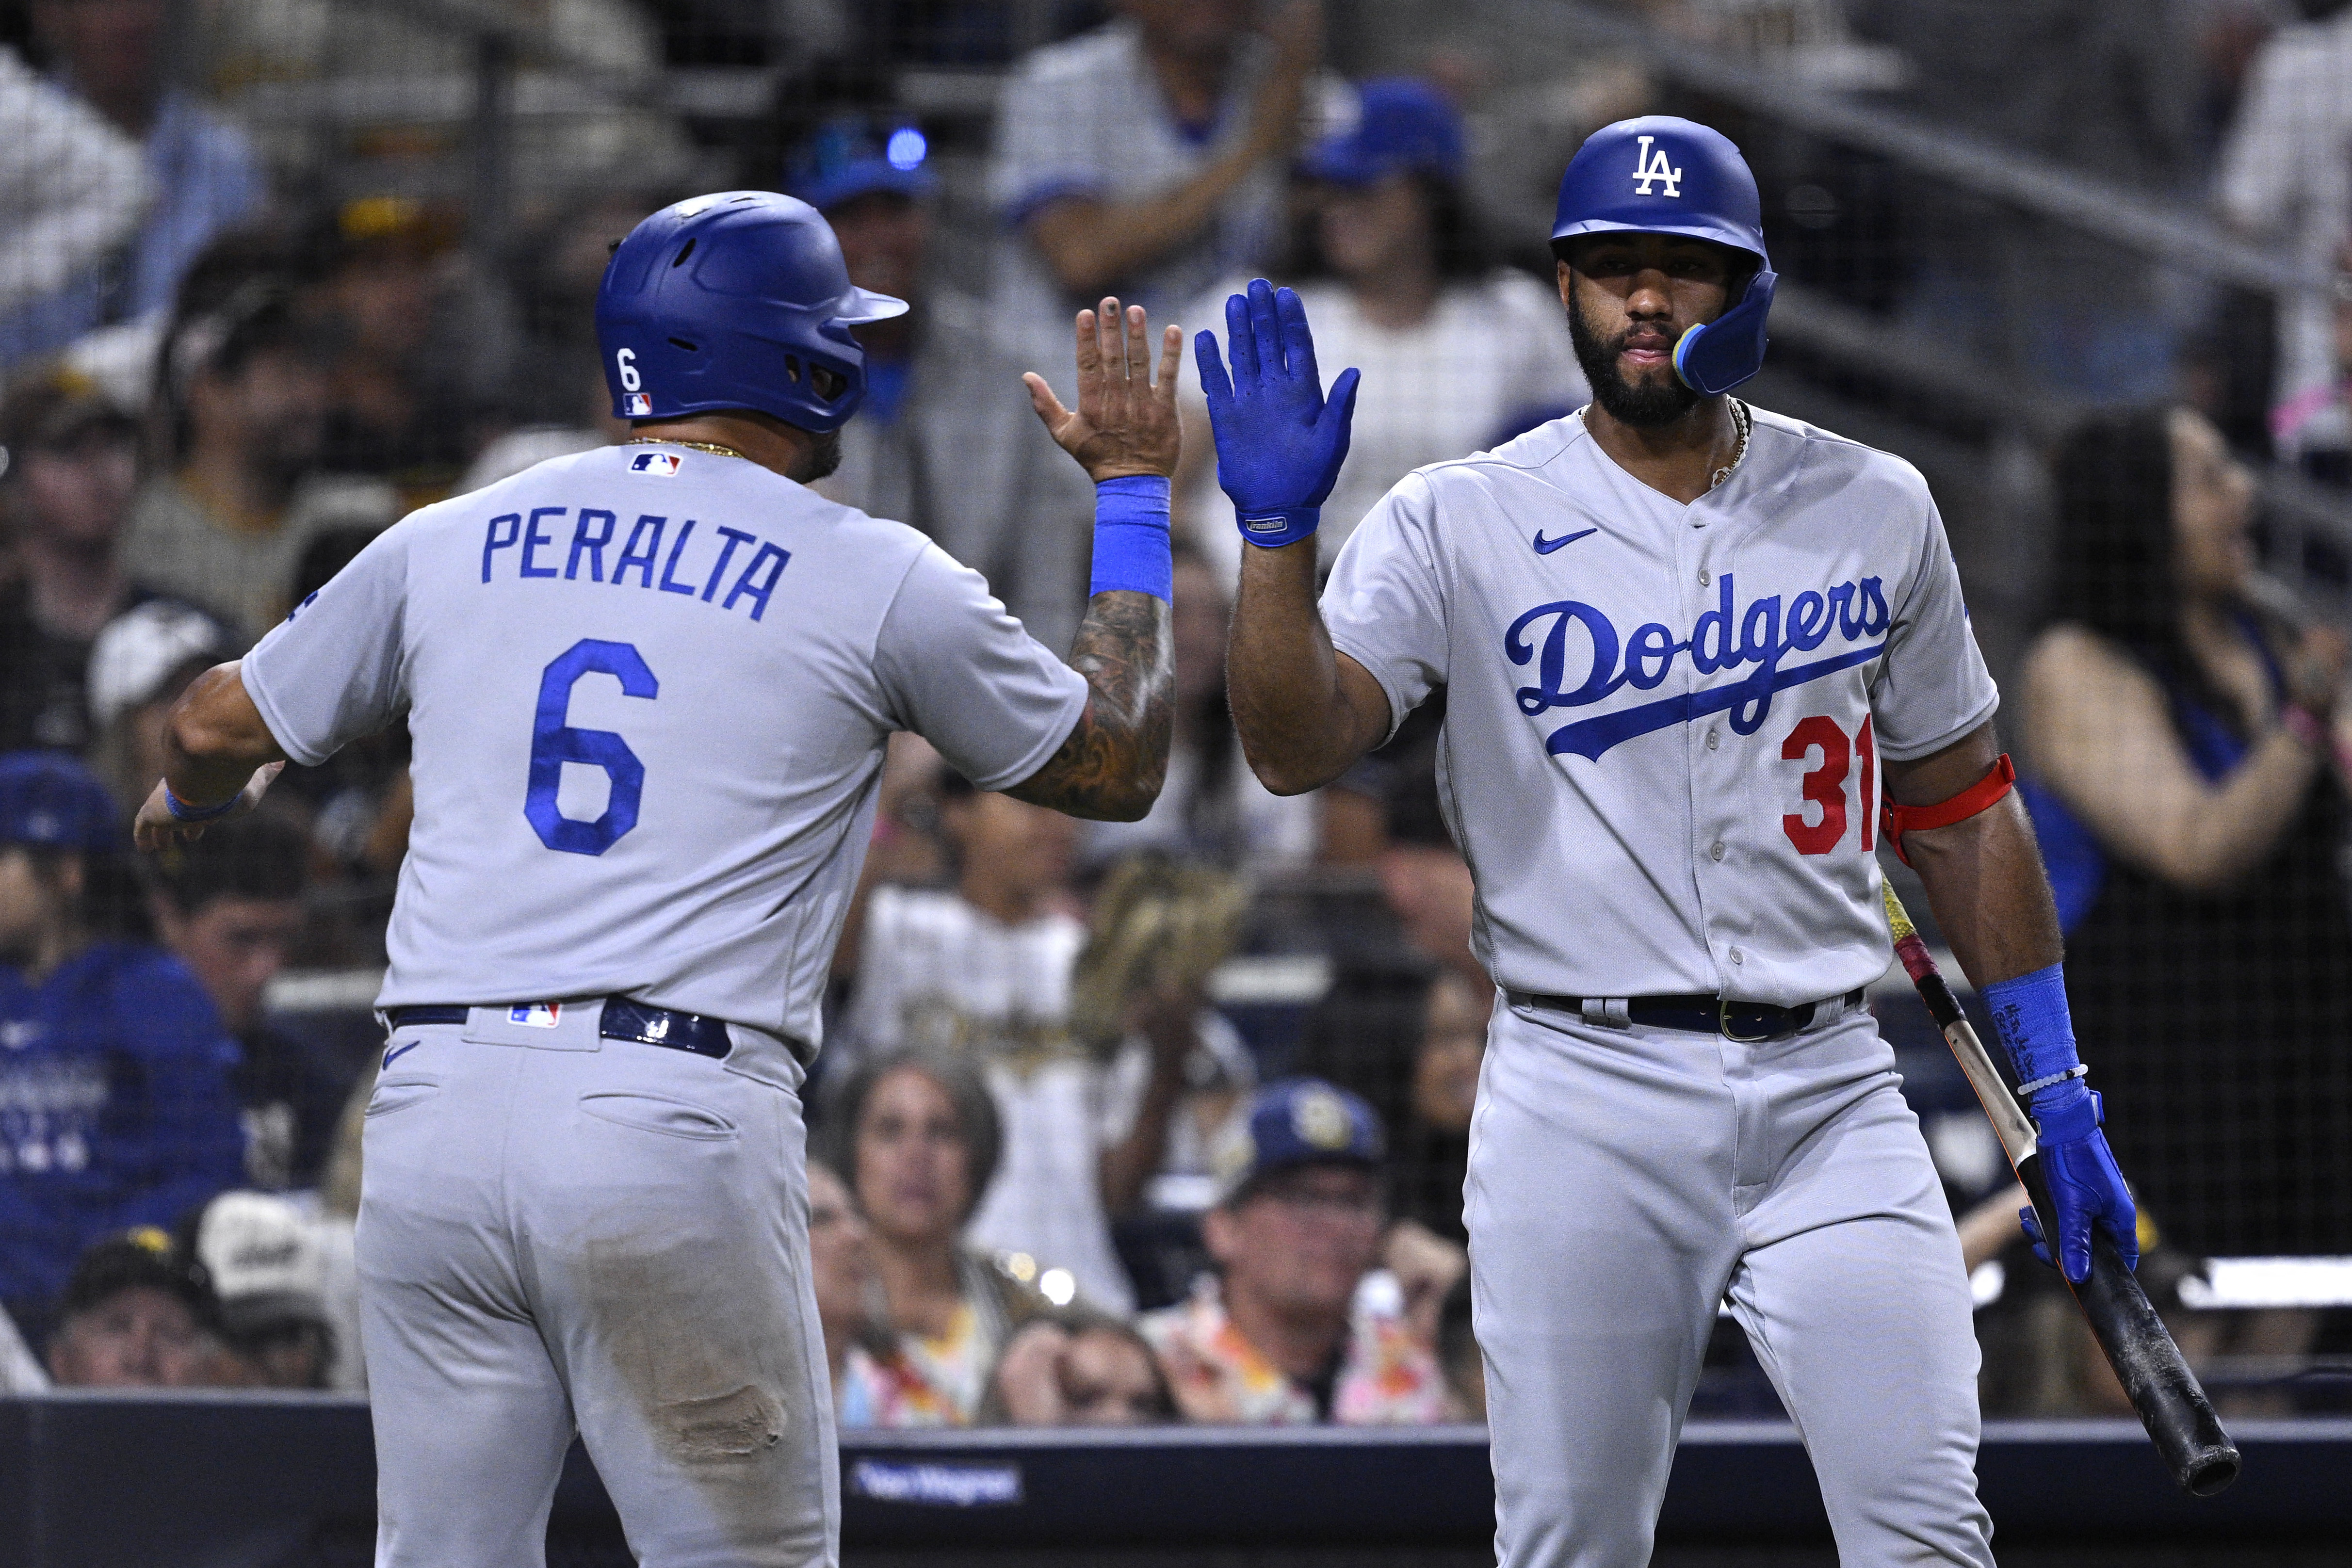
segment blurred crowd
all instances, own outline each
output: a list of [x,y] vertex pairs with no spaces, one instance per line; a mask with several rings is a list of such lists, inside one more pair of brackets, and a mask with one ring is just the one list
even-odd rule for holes
[[[1324,514],[1327,553],[1402,475],[1571,413],[1587,395],[1542,246],[1549,183],[1589,130],[1667,102],[1637,63],[1593,53],[1535,87],[1436,45],[1355,72],[1312,0],[1138,0],[1067,7],[1067,37],[1017,55],[982,23],[877,41],[866,8],[814,5],[762,135],[721,148],[643,99],[523,146],[502,245],[446,191],[321,182],[240,106],[277,70],[261,4],[33,0],[0,76],[0,1385],[364,1387],[350,1256],[373,1057],[364,1027],[282,1006],[285,976],[375,967],[412,810],[402,731],[283,777],[265,810],[160,859],[133,861],[124,826],[160,774],[163,716],[198,673],[239,653],[407,510],[626,434],[606,396],[591,313],[607,248],[658,204],[728,183],[787,190],[826,213],[856,283],[912,300],[908,316],[862,329],[870,387],[826,493],[917,527],[975,568],[1041,641],[1065,648],[1083,610],[1092,497],[1025,406],[1024,368],[1071,391],[1070,314],[1108,291],[1192,327],[1218,325],[1230,289],[1261,273],[1300,288],[1326,364],[1365,371],[1349,464]],[[1085,824],[971,787],[910,736],[894,742],[811,1099],[814,1281],[845,1426],[1479,1420],[1461,1192],[1492,989],[1474,956],[1470,873],[1448,833],[1438,772],[1443,693],[1348,777],[1310,797],[1276,798],[1247,768],[1225,708],[1223,664],[1237,544],[1189,369],[1173,606],[1179,707],[1167,790],[1142,822]],[[2178,1288],[2207,1252],[2352,1252],[2352,902],[2347,898],[2347,642],[2261,584],[2250,464],[2282,458],[2325,483],[2352,483],[2352,289],[2214,325],[2243,351],[2215,360],[2175,298],[2056,285],[2032,323],[2067,360],[2051,377],[2115,406],[2050,441],[2053,587],[2006,719],[2072,936],[2077,1019],[2150,1221],[2148,1278],[2194,1349],[2289,1356],[2333,1344],[2320,1313],[2194,1313]],[[2000,6],[1678,0],[1618,8],[1820,86],[1869,88],[1962,131],[2214,211],[2277,250],[2352,276],[2352,8],[2260,0],[2175,0],[2144,28],[2088,0],[2008,0]],[[1983,1322],[2027,1345],[1988,1403],[2019,1412],[2109,1407],[2116,1396],[2017,1239],[2004,1173],[1955,1155],[1948,1172],[1971,1267],[2003,1261],[2013,1287]],[[1965,246],[1890,261],[1860,301],[1962,340],[2008,322]],[[963,147],[892,103],[872,62],[926,49],[1002,72],[983,141]],[[621,73],[681,56],[680,8],[583,0],[545,47]],[[1767,214],[1784,272],[1835,287],[1814,221],[1853,193],[1832,180]],[[1978,91],[1984,27],[2072,42],[2003,53],[2000,89]]]

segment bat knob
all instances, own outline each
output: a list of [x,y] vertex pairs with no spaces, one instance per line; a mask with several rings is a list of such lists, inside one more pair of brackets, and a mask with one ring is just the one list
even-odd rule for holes
[[2188,1458],[2180,1468],[2180,1481],[2186,1490],[2197,1497],[2211,1497],[2227,1489],[2239,1476],[2242,1467],[2241,1454],[2234,1445],[2225,1444],[2203,1450]]

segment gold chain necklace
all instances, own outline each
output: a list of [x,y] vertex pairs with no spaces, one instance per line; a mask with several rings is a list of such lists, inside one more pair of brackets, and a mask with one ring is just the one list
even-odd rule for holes
[[1744,404],[1738,400],[1729,400],[1738,434],[1738,443],[1730,462],[1714,472],[1710,488],[1717,487],[1727,481],[1744,458],[1748,447],[1751,425],[1748,413]]
[[745,454],[724,444],[673,438],[635,437],[625,441],[623,444],[665,444],[680,446],[714,455],[751,461]]

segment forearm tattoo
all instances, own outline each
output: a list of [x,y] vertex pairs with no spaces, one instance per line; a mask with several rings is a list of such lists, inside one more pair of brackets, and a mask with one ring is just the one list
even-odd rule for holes
[[1164,780],[1171,734],[1174,689],[1170,605],[1151,594],[1114,590],[1093,596],[1067,662],[1086,677],[1092,691],[1086,710],[1057,752],[1035,775],[1006,792],[1022,800],[1083,818],[1132,821],[1148,812]]

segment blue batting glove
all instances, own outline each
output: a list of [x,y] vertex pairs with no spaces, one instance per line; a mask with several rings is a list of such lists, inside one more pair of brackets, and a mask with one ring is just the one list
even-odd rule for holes
[[1221,486],[1234,505],[1244,539],[1269,549],[1311,537],[1349,446],[1350,422],[1360,374],[1351,368],[1337,377],[1328,401],[1323,393],[1306,313],[1296,292],[1257,279],[1225,304],[1232,378],[1220,359],[1213,332],[1196,335],[1196,356],[1213,423]]
[[[2094,1225],[2107,1232],[2127,1266],[2136,1270],[2138,1255],[2136,1206],[2101,1129],[2101,1096],[2076,1083],[2063,1086],[2074,1091],[2055,1105],[2037,1108],[2037,1148],[2060,1229],[2057,1263],[2069,1281],[2079,1286],[2089,1275]],[[2030,1207],[2021,1210],[2021,1224],[2038,1258],[2052,1262],[2048,1242]]]

